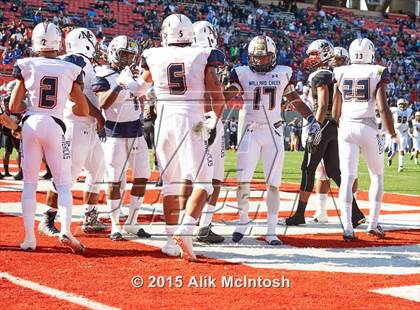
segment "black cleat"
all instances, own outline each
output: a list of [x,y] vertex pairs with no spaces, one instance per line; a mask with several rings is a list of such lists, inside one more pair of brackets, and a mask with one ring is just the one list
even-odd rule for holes
[[368,235],[374,236],[378,238],[379,239],[384,239],[385,237],[385,233],[381,226],[378,224],[376,227],[368,231],[367,232]]
[[17,173],[14,177],[14,180],[20,180],[18,181],[23,180],[23,174],[21,169],[18,173],[18,175]]
[[60,232],[55,226],[54,223],[57,212],[45,212],[43,218],[38,225],[38,229],[39,233],[48,236],[52,237],[54,236],[58,236]]
[[302,217],[299,216],[295,214],[294,215],[290,217],[285,219],[285,224],[288,226],[296,226],[306,224],[304,216]]
[[224,237],[215,233],[211,230],[211,223],[210,225],[205,227],[201,227],[199,230],[198,235],[195,240],[195,241],[205,243],[215,244],[224,242]]
[[232,236],[232,241],[235,242],[239,242],[244,236],[244,234],[238,232],[234,232]]
[[94,209],[89,212],[85,213],[85,217],[83,222],[82,229],[85,233],[89,233],[103,231],[108,229],[108,226],[104,224],[98,220],[98,215],[97,211]]
[[48,169],[47,171],[43,176],[42,178],[46,180],[48,180],[52,178],[52,175],[50,171]]
[[151,234],[147,233],[143,228],[141,228],[137,231],[136,235],[140,238],[151,238]]
[[11,177],[12,176],[8,171],[4,173],[4,177]]
[[358,240],[359,239],[355,236],[354,232],[349,232],[345,231],[343,235],[343,240],[346,242],[350,242]]
[[123,241],[124,239],[121,233],[120,232],[117,232],[110,234],[109,237],[112,241]]

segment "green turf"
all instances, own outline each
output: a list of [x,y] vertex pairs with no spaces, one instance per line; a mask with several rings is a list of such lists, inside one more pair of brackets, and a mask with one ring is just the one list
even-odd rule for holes
[[[405,155],[405,166],[404,171],[399,173],[397,170],[397,156],[394,160],[392,167],[385,166],[385,174],[384,178],[385,192],[412,194],[420,195],[420,166],[416,166],[413,161],[410,161],[409,155]],[[303,152],[292,152],[286,151],[282,178],[283,182],[300,183],[301,176],[301,172],[300,168],[303,157]],[[359,183],[359,189],[363,191],[367,191],[370,183],[369,174],[365,163],[362,157],[361,158],[358,171]],[[236,168],[236,153],[232,151],[227,151],[225,161],[225,171],[231,171],[228,176],[232,177],[236,176],[235,170]],[[254,178],[263,178],[264,176],[261,162],[259,162],[257,166]]]
[[[385,192],[411,194],[420,195],[420,166],[415,166],[413,161],[410,161],[409,156],[405,155],[405,168],[403,172],[397,172],[397,159],[396,157],[393,164],[390,168],[385,164]],[[286,151],[282,178],[283,182],[296,183],[300,183],[301,175],[300,167],[303,156],[303,152],[290,152]],[[369,174],[365,163],[362,156],[359,165],[359,189],[363,191],[367,191],[370,183]],[[226,151],[225,166],[225,174],[229,177],[236,177],[236,152],[230,151]],[[259,162],[257,166],[254,178],[261,179],[264,177],[261,161]],[[4,149],[0,149],[0,158],[2,158]],[[16,158],[16,154],[14,151],[12,158]],[[0,171],[3,171],[1,166]]]

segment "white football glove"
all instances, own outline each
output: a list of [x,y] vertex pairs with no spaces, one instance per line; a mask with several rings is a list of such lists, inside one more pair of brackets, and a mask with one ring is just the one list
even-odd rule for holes
[[120,73],[118,77],[116,78],[116,82],[117,84],[125,89],[130,89],[130,85],[131,85],[136,82],[133,77],[132,73],[129,67],[127,65]]
[[307,148],[309,153],[311,153],[315,151],[321,140],[322,136],[321,126],[319,122],[312,116],[313,117],[308,118],[309,124],[308,123],[309,128],[308,129]]
[[212,145],[214,143],[216,136],[216,127],[218,120],[216,115],[214,111],[209,111],[211,112],[207,112],[204,114],[205,118],[204,123],[203,121],[204,126],[207,130],[208,134],[208,140],[207,138],[208,144],[208,145]]

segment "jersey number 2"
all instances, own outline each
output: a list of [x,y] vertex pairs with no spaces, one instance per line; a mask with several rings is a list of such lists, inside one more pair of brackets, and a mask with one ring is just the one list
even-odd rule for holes
[[40,96],[39,107],[42,108],[49,109],[53,109],[57,104],[57,91],[58,79],[59,78],[55,77],[46,76],[41,79],[40,84]]
[[[269,96],[269,110],[273,110],[275,106],[276,91],[276,87],[263,87],[262,90],[263,94],[268,94]],[[258,110],[260,109],[261,93],[261,87],[256,87],[254,90],[253,110]]]
[[343,82],[343,95],[344,101],[350,101],[354,99],[357,101],[361,101],[364,102],[369,101],[370,87],[370,80],[369,78],[365,78],[363,79],[356,79],[358,80],[350,79],[344,79]]
[[171,95],[184,95],[187,90],[186,80],[185,73],[185,68],[184,63],[171,63],[167,68],[168,87]]

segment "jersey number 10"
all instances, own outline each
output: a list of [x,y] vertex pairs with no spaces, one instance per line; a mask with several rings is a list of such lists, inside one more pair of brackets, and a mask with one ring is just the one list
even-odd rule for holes
[[366,78],[362,79],[356,79],[358,80],[350,79],[344,79],[342,83],[343,94],[344,101],[351,101],[353,100],[360,101],[364,102],[369,101],[370,93],[370,80],[369,78]]

